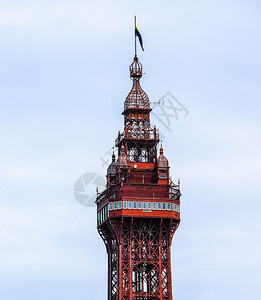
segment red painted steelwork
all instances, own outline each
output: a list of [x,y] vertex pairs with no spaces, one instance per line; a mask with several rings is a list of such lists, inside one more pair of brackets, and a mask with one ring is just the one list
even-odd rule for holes
[[179,185],[175,185],[169,178],[169,166],[167,158],[163,154],[163,147],[160,148],[160,154],[157,158],[157,150],[159,139],[157,129],[150,127],[150,108],[148,95],[142,90],[139,82],[142,75],[142,66],[136,55],[130,69],[130,73],[133,80],[133,86],[125,101],[124,108],[124,133],[119,133],[115,143],[118,150],[118,160],[113,153],[112,162],[107,171],[107,186],[104,192],[97,195],[97,214],[98,230],[106,246],[108,257],[108,300],[172,300],[171,257],[171,244],[173,236],[180,223],[180,192]]

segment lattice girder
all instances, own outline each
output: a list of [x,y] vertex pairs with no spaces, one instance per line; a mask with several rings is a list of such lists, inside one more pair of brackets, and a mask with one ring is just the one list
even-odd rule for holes
[[[118,300],[126,299],[130,300],[139,299],[143,300],[148,299],[165,299],[172,300],[171,281],[170,250],[170,244],[173,234],[172,226],[179,226],[173,220],[167,219],[162,219],[122,218],[118,219],[113,222],[105,222],[103,228],[100,232],[105,236],[108,247],[109,269],[111,280],[109,288],[110,294],[109,299]],[[112,235],[109,238],[108,234]]]

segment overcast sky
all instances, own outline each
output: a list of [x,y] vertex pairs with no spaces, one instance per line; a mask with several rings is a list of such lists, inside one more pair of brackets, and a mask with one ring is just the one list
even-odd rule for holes
[[[76,202],[73,192],[75,181],[83,174],[90,173],[105,176],[106,168],[101,159],[108,159],[107,151],[112,147],[118,131],[123,129],[123,103],[132,86],[128,69],[134,54],[134,41],[133,14],[137,15],[139,29],[143,37],[145,52],[139,51],[139,58],[143,65],[145,74],[140,82],[152,102],[158,102],[168,91],[190,112],[178,111],[178,117],[172,118],[168,131],[156,117],[162,108],[158,106],[153,110],[152,123],[157,125],[165,137],[163,141],[164,152],[171,164],[171,173],[174,181],[181,180],[181,224],[174,237],[172,249],[172,266],[175,300],[261,299],[260,181],[261,159],[260,123],[261,93],[260,89],[261,75],[261,2],[256,0],[110,1],[62,0],[1,0],[0,5],[0,34],[1,38],[0,63],[0,132],[1,144],[0,167],[1,189],[0,212],[0,300],[66,300],[107,299],[107,259],[105,247],[96,230],[96,210]],[[86,193],[94,195],[95,184],[86,186]]]

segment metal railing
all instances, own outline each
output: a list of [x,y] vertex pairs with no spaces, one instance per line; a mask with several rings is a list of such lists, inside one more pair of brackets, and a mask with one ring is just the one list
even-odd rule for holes
[[129,130],[126,132],[122,132],[124,133],[119,134],[115,141],[115,145],[121,144],[120,143],[124,138],[137,139],[145,139],[158,140],[159,138],[159,134],[152,129],[148,129],[150,130],[142,130],[138,132],[136,131],[133,132]]

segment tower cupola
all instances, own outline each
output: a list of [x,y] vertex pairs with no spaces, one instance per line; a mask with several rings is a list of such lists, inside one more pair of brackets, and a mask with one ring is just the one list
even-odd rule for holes
[[131,65],[130,66],[130,77],[133,78],[138,77],[138,78],[142,77],[142,69],[143,69],[142,65],[139,61],[137,56],[136,54]]
[[120,155],[118,159],[118,168],[121,169],[127,169],[129,164],[128,157],[125,152],[125,148],[123,144],[121,147],[121,151]]
[[124,110],[131,109],[150,109],[150,103],[149,98],[145,91],[141,88],[140,83],[140,79],[142,76],[142,69],[143,69],[142,65],[139,61],[137,56],[135,56],[133,61],[131,65],[130,66],[130,77],[131,77],[133,81],[133,85],[131,90],[126,98],[124,105]]
[[118,174],[117,169],[118,165],[116,161],[115,160],[115,155],[113,151],[112,160],[112,161],[107,170],[107,187],[109,187],[113,181],[117,178],[117,172]]
[[165,185],[169,184],[169,164],[168,160],[163,154],[163,148],[161,144],[160,153],[160,154],[157,160],[158,178],[158,184],[162,184]]
[[165,170],[163,169],[168,169],[169,167],[168,159],[163,155],[163,149],[162,144],[160,150],[160,155],[159,155],[157,164],[158,168],[162,170],[162,169]]

